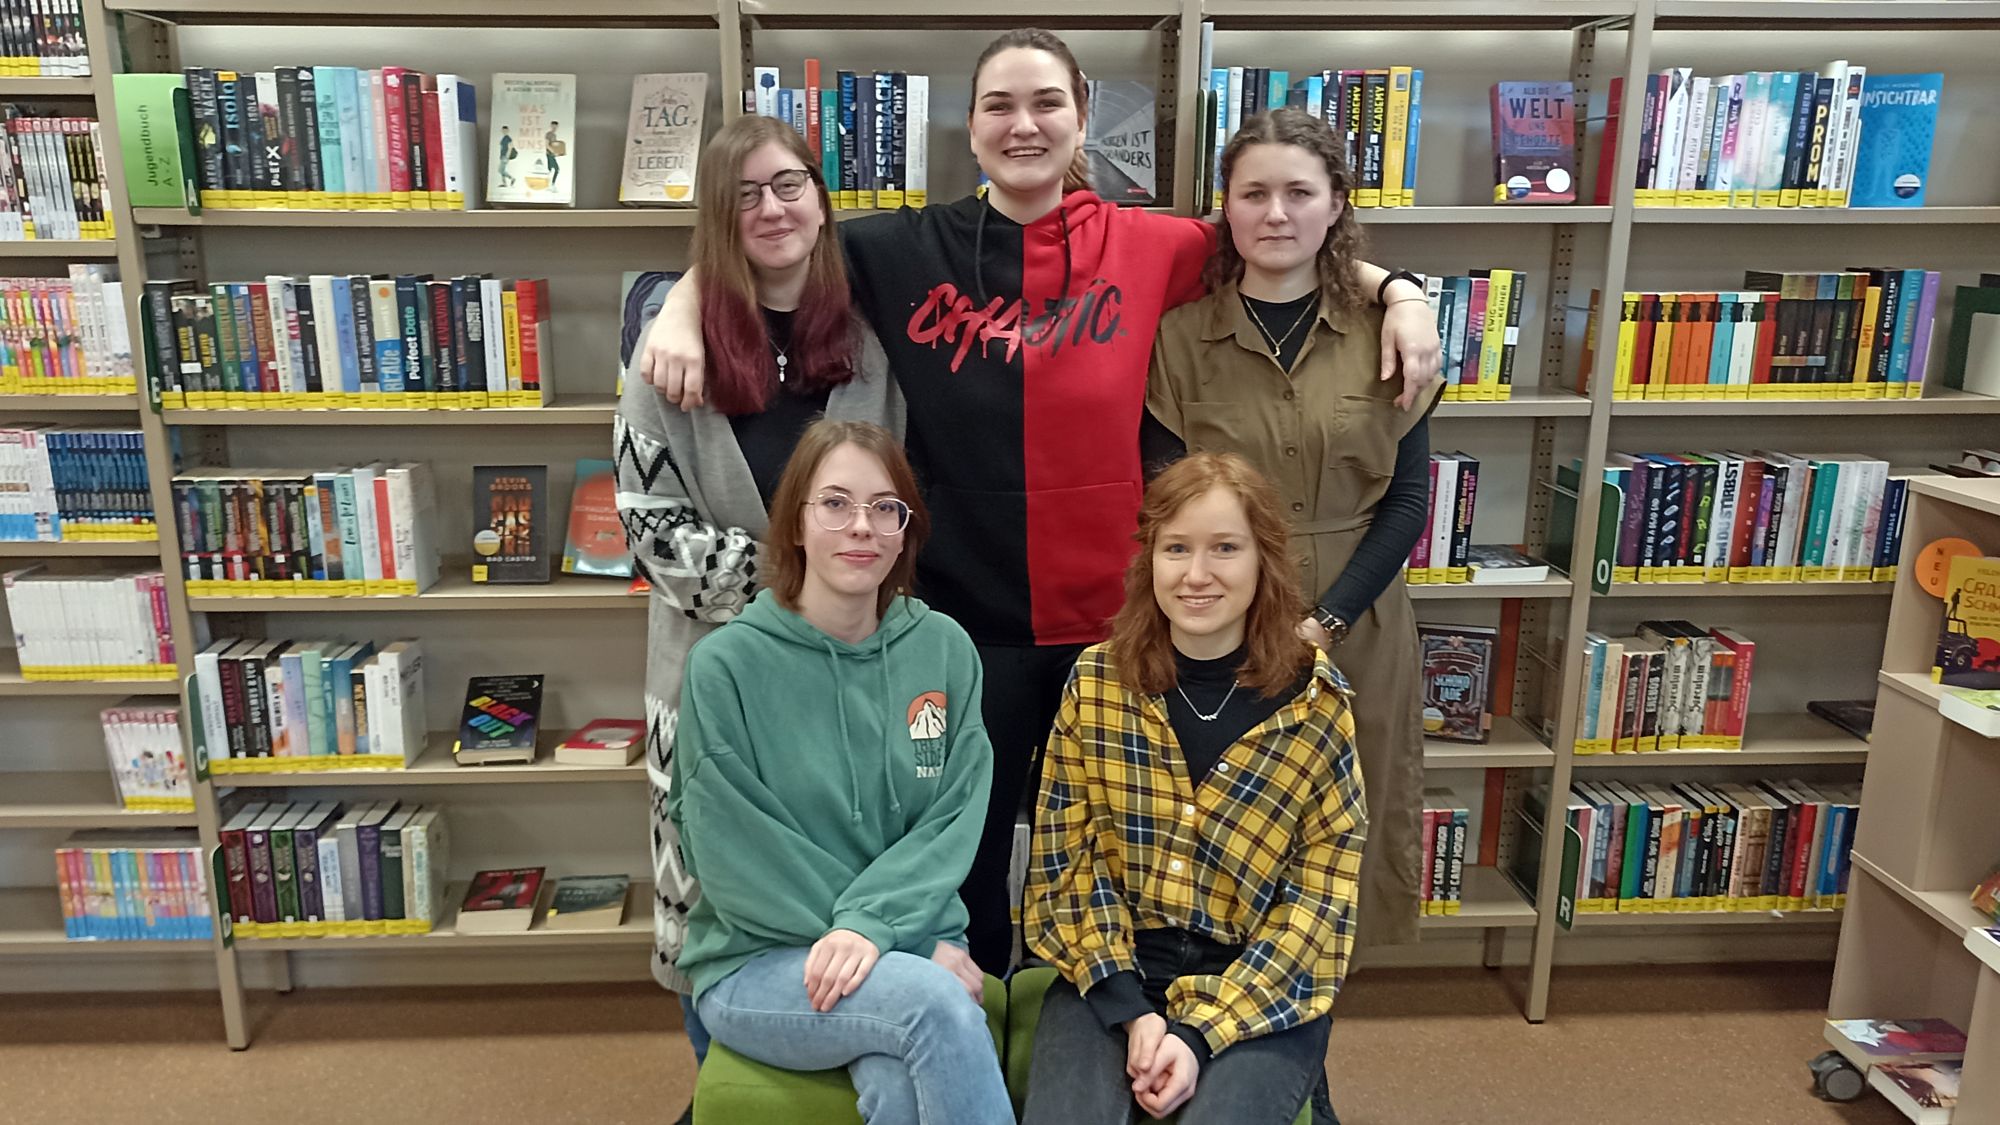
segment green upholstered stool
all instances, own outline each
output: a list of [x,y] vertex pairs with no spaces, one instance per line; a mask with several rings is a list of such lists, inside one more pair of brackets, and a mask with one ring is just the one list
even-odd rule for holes
[[[861,1125],[854,1088],[845,1069],[806,1072],[786,1070],[762,1064],[732,1051],[719,1042],[712,1042],[705,1061],[700,1068],[694,1098],[694,1120],[700,1125],[762,1125],[773,1122],[809,1122],[818,1125]],[[1006,1032],[1007,989],[1003,983],[988,976],[983,1004],[997,1051],[1002,1046]]]
[[[1018,1118],[1025,1104],[1035,1035],[1045,995],[1057,978],[1054,968],[1039,967],[1020,970],[1010,977],[1004,1057],[1004,1071]],[[1311,1108],[1309,1102],[1294,1120],[1294,1125],[1311,1125]],[[1168,1122],[1178,1121],[1178,1113],[1164,1119]]]

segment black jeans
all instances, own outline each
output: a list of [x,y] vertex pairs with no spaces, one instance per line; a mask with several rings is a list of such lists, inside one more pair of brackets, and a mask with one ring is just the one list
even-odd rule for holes
[[[1127,1043],[1123,1029],[1106,1031],[1072,984],[1058,979],[1046,996],[1036,1037],[1023,1125],[1126,1125],[1149,1120],[1135,1104],[1125,1070]],[[1291,1125],[1324,1072],[1330,1020],[1322,1018],[1296,1028],[1235,1043],[1209,1061],[1198,1073],[1196,1092],[1180,1111],[1179,1125]]]
[[978,645],[984,672],[982,716],[993,750],[993,776],[987,816],[974,862],[959,893],[969,915],[967,936],[970,955],[985,972],[1004,978],[1010,966],[1013,946],[1012,908],[1007,883],[1016,820],[1024,799],[1032,801],[1038,787],[1039,764],[1065,684],[1083,645],[1041,646]]

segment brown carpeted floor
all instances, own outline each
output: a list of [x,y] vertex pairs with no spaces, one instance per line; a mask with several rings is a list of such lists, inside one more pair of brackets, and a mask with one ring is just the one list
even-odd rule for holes
[[[672,999],[647,984],[486,989],[324,990],[253,998],[254,1047],[238,1054],[222,1046],[218,1007],[208,994],[0,996],[0,1119],[11,1125],[218,1125],[223,1122],[345,1123],[670,1125],[687,1100],[693,1068]],[[1345,1125],[1545,1123],[1549,1125],[1894,1125],[1902,1118],[1876,1096],[1846,1107],[1817,1102],[1809,1093],[1805,1061],[1818,1052],[1829,969],[1809,966],[1565,968],[1558,976],[1550,1022],[1537,1027],[1521,1021],[1513,994],[1519,974],[1466,970],[1373,970],[1354,977],[1340,1000],[1332,1046],[1336,1104]]]

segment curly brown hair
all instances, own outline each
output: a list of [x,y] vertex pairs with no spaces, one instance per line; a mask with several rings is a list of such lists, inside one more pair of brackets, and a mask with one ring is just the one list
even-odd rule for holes
[[[1331,309],[1353,311],[1366,306],[1356,265],[1365,252],[1365,238],[1353,213],[1352,198],[1355,185],[1345,157],[1345,146],[1323,121],[1297,108],[1283,107],[1247,118],[1225,148],[1220,160],[1220,177],[1225,201],[1229,198],[1231,179],[1237,160],[1246,149],[1259,144],[1294,145],[1321,158],[1333,192],[1346,197],[1342,210],[1330,227],[1316,257],[1323,298]],[[1218,223],[1220,234],[1218,251],[1207,263],[1204,280],[1210,290],[1241,281],[1245,263],[1235,244],[1225,206]]]

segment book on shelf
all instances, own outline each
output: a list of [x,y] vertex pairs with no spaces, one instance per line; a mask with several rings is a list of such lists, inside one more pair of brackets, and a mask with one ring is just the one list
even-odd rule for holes
[[[1586,780],[1573,785],[1564,798],[1565,823],[1582,841],[1571,886],[1578,913],[1662,913],[1830,910],[1845,907],[1854,832],[1859,810],[1859,785],[1808,785],[1797,781],[1649,784]],[[1525,804],[1547,807],[1547,786],[1535,786]]]
[[1479,830],[1472,809],[1449,789],[1433,787],[1423,791],[1422,874],[1420,881],[1420,913],[1432,916],[1459,915],[1462,910],[1468,840],[1476,850]]
[[1490,102],[1494,163],[1494,204],[1531,204],[1574,203],[1576,198],[1576,146],[1573,84],[1566,82],[1500,82],[1490,88]]
[[694,204],[708,89],[707,73],[654,73],[634,75],[618,200],[627,204]]
[[66,939],[74,941],[209,941],[214,925],[207,882],[207,864],[196,830],[121,830],[102,829],[72,833],[54,852],[59,901]]
[[82,77],[91,73],[81,9],[75,3],[51,5],[23,0],[0,0],[0,28],[4,28],[4,43],[0,43],[0,77]]
[[131,697],[99,713],[106,748],[120,805],[127,810],[160,812],[193,812],[194,800],[180,726],[180,708],[174,704]]
[[543,676],[535,675],[474,676],[468,683],[458,736],[451,754],[458,765],[527,764],[534,762],[540,712],[542,708]]
[[[1602,479],[1602,507],[1594,570],[1618,583],[1789,583],[1893,581],[1900,553],[1909,475],[1878,460],[1843,454],[1802,455],[1770,450],[1713,450],[1675,454],[1613,452],[1607,457]],[[1557,469],[1556,487],[1578,493],[1579,460]]]
[[1978,690],[1966,688],[1947,688],[1939,695],[1939,712],[1946,718],[1986,738],[2000,738],[2000,690]]
[[98,121],[89,117],[40,115],[10,102],[0,109],[4,116],[4,145],[0,145],[0,241],[109,240],[115,238],[113,215],[107,206],[105,144]]
[[[2000,688],[2000,558],[1977,555],[1962,555],[1951,558],[1943,593],[1944,613],[1934,660],[1933,680],[1948,687],[1989,691]],[[1975,709],[1967,705],[1966,712],[1971,716]]]
[[170,627],[164,575],[158,570],[123,573],[63,574],[38,565],[6,572],[0,579],[15,641],[14,649],[22,679],[33,681],[169,680],[175,679],[175,649]]
[[1503,401],[1511,398],[1519,335],[1527,296],[1527,273],[1506,269],[1477,269],[1467,275],[1426,278],[1426,295],[1436,316],[1442,348],[1443,401]]
[[1612,636],[1587,631],[1580,669],[1583,705],[1573,752],[1579,755],[1644,753],[1684,750],[1741,750],[1747,719],[1757,643],[1729,628],[1706,629],[1686,620],[1642,621],[1632,636]]
[[226,209],[401,210],[466,210],[481,206],[477,142],[477,87],[461,75],[420,73],[403,67],[282,66],[255,72],[193,67],[181,71],[191,119],[179,120],[191,149],[196,208]]
[[565,738],[554,750],[554,761],[559,764],[625,766],[634,761],[642,749],[646,729],[643,721],[618,719],[595,719]]
[[418,640],[400,640],[377,647],[373,642],[318,639],[245,639],[224,636],[196,652],[189,706],[193,734],[205,747],[214,774],[408,768],[426,748],[423,646]]
[[661,309],[671,288],[683,276],[679,271],[623,271],[620,288],[620,345],[615,387],[618,394],[622,395],[625,375],[644,337],[644,332]]
[[633,559],[626,541],[616,502],[616,482],[612,462],[600,459],[579,459],[576,464],[562,565],[562,573],[592,575],[629,579],[634,575]]
[[[1623,400],[1807,398],[1896,399],[1921,397],[1928,379],[1941,275],[1936,271],[1866,268],[1831,273],[1747,271],[1743,290],[1705,292],[1624,292],[1621,297],[1617,329],[1613,398]],[[1588,394],[1589,367],[1584,366],[1577,390]],[[1948,368],[1941,368],[1940,380],[1950,387]]]
[[112,75],[129,205],[136,207],[181,208],[200,213],[200,183],[194,143],[193,112],[185,76],[171,73],[122,73]]
[[1200,194],[1218,208],[1222,205],[1219,171],[1222,151],[1247,117],[1286,105],[1323,120],[1345,146],[1346,162],[1356,187],[1348,202],[1355,207],[1414,207],[1422,117],[1423,69],[1404,66],[1307,72],[1294,82],[1288,70],[1260,67],[1208,67],[1206,91],[1215,97],[1203,120],[1212,142],[1204,149],[1210,170]]
[[1875,707],[1875,699],[1811,701],[1807,703],[1807,712],[1866,742],[1871,736]]
[[1956,1061],[1963,1058],[1967,1044],[1965,1032],[1944,1018],[1888,1020],[1872,1019],[1826,1020],[1825,1039],[1860,1070],[1884,1064]]
[[1484,744],[1491,732],[1495,656],[1499,638],[1496,628],[1422,623],[1418,624],[1423,695],[1421,716],[1424,736],[1428,739]]
[[1990,927],[1975,927],[1967,930],[1964,940],[1965,947],[1989,967],[1995,971],[2000,971],[2000,928]]
[[0,492],[0,542],[157,542],[158,528],[152,506],[143,436],[136,428],[94,428],[67,426],[0,426],[0,480],[8,483]]
[[322,275],[197,285],[187,280],[148,281],[141,300],[145,362],[151,394],[169,409],[291,409],[337,407],[399,409],[466,409],[545,406],[554,403],[548,283],[540,279],[498,279],[480,274],[438,279],[428,275]]
[[474,583],[513,584],[545,584],[552,580],[552,560],[548,530],[548,497],[547,466],[536,465],[474,466],[472,473],[472,511],[475,524],[471,578]]
[[1952,319],[1946,343],[1941,380],[1945,387],[1988,397],[2000,398],[2000,276],[1983,275],[1979,286],[1955,286]]
[[1147,205],[1155,202],[1157,189],[1156,97],[1152,87],[1132,80],[1090,80],[1086,83],[1091,125],[1084,142],[1091,187],[1103,200],[1124,205]]
[[455,930],[461,933],[486,933],[525,932],[531,928],[544,883],[545,868],[482,870],[472,877],[458,911]]
[[1428,465],[1428,499],[1426,531],[1420,535],[1407,563],[1404,576],[1409,584],[1453,584],[1470,582],[1471,575],[1468,560],[1480,465],[1478,459],[1461,453],[1432,453]]
[[427,464],[374,462],[360,467],[330,470],[227,468],[188,470],[174,477],[175,517],[188,596],[414,596],[433,586],[440,573],[436,535],[437,503],[431,470]]
[[[1837,207],[1921,206],[1943,76],[1871,74],[1866,66],[1835,59],[1817,71],[1755,71],[1718,76],[1698,76],[1686,67],[1668,68],[1647,77],[1642,90],[1633,91],[1632,110],[1641,114],[1635,201],[1642,206],[1719,207]],[[1596,203],[1609,203],[1609,171],[1614,167],[1623,79],[1613,77]]]
[[521,74],[501,73],[493,75],[488,170],[486,197],[493,204],[574,205],[576,80],[572,74]]
[[836,209],[922,207],[928,202],[929,76],[902,72],[826,71],[817,57],[804,60],[802,87],[785,86],[779,67],[755,67],[751,87],[744,91],[744,111],[778,119],[792,125],[818,160],[821,177]]
[[1868,1083],[1893,1104],[1915,1125],[1949,1125],[1957,1105],[1962,1069],[1961,1064],[1953,1062],[1890,1064],[1872,1067],[1868,1072]]
[[0,336],[0,394],[131,394],[138,386],[122,284],[108,265],[70,263],[66,277],[0,277],[0,301],[9,311],[5,334]]
[[239,938],[351,937],[430,933],[442,916],[451,845],[449,823],[440,807],[386,800],[351,802],[323,800],[246,804],[227,814],[219,835],[226,882],[223,897]]
[[1468,548],[1467,558],[1470,581],[1474,584],[1499,585],[1540,583],[1550,576],[1550,564],[1513,547],[1504,545],[1475,545]]
[[619,927],[623,922],[631,878],[624,875],[563,876],[556,882],[545,913],[543,928],[552,930],[606,929]]

